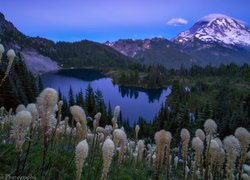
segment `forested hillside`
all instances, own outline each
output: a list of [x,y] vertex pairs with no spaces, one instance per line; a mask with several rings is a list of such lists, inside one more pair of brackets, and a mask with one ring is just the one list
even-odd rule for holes
[[[21,58],[19,53],[14,61],[9,74],[4,82],[0,88],[0,106],[4,106],[8,109],[10,108],[14,108],[21,103],[26,104],[30,103],[35,101],[37,94],[39,93],[37,80],[33,75],[32,73],[28,71],[25,64]],[[0,79],[2,80],[3,77],[8,63],[5,56],[4,56],[0,65]]]

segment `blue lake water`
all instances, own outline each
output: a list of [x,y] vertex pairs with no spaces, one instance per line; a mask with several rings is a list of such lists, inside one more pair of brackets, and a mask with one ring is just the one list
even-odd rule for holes
[[164,89],[149,89],[130,87],[125,87],[113,84],[111,78],[104,77],[99,70],[84,69],[66,69],[48,73],[42,76],[42,80],[45,87],[49,87],[53,88],[57,90],[60,89],[62,93],[65,97],[68,97],[69,88],[72,87],[74,94],[78,93],[82,89],[84,93],[89,83],[95,92],[98,89],[102,91],[103,95],[106,105],[110,102],[113,109],[118,104],[121,108],[123,119],[128,119],[130,124],[133,125],[137,121],[139,117],[142,117],[149,122],[153,120],[153,119],[160,109],[161,104],[165,102],[166,98],[170,93],[172,91],[168,88]]

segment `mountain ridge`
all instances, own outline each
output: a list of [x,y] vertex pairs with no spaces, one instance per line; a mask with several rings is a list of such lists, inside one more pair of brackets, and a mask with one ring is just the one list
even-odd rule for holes
[[5,19],[4,15],[0,11],[0,36],[1,42],[7,49],[12,48],[18,53],[20,53],[26,64],[29,70],[36,74],[41,74],[50,71],[57,70],[61,68],[93,66],[98,67],[121,66],[126,66],[129,58],[123,55],[117,51],[112,48],[96,42],[85,40],[74,42],[56,42],[40,37],[31,37],[27,36],[22,33],[10,22]]
[[[191,28],[179,34],[175,37],[169,40],[162,38],[161,37],[161,41],[165,41],[169,42],[174,49],[176,53],[178,52],[186,55],[187,59],[186,60],[187,63],[179,64],[178,66],[190,64],[205,65],[210,64],[215,65],[235,63],[240,64],[246,63],[250,63],[250,31],[243,23],[243,22],[222,14],[211,14],[204,17],[193,25]],[[117,40],[119,41],[104,43],[126,55],[134,58],[140,61],[138,57],[133,55],[138,53],[138,48],[133,50],[133,47],[136,43],[139,44],[143,41],[146,41],[148,45],[155,38],[151,39],[139,40],[132,40],[132,45],[130,45],[131,41],[125,40]],[[155,60],[158,56],[156,55],[146,62],[148,64],[154,64]],[[144,52],[150,51],[150,48],[146,48],[144,51],[140,51],[140,56],[148,56]],[[169,59],[166,55],[165,58],[160,63],[162,64]],[[160,54],[166,52],[166,48],[159,52]],[[129,49],[129,53],[126,52],[126,48]],[[168,65],[167,67],[172,67]],[[126,47],[125,49],[122,47]]]
[[[143,64],[154,65],[161,64],[169,68],[180,68],[181,66],[190,67],[194,64],[203,66],[208,64],[215,65],[234,63],[241,64],[246,63],[250,63],[250,30],[239,20],[223,15],[216,16],[212,15],[207,16],[196,23],[189,29],[179,34],[175,37],[169,40],[164,38],[138,39],[140,40],[127,39],[123,39],[113,42],[98,43],[93,41],[85,40],[74,42],[56,42],[40,37],[30,37],[25,35],[16,28],[11,22],[7,21],[2,13],[0,13],[0,38],[7,49],[12,48],[21,53],[30,70],[36,74],[58,69],[62,67],[77,67],[92,66],[97,67],[122,66],[126,66],[128,62],[138,62]],[[228,38],[229,29],[237,35]],[[233,38],[240,37],[238,41],[229,41]],[[240,39],[244,39],[242,44]],[[244,33],[240,33],[241,29]],[[37,59],[35,63],[33,59]],[[246,36],[248,38],[241,38]]]

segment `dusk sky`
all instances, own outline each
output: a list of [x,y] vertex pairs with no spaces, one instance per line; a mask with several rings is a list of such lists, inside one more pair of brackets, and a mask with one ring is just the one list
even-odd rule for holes
[[228,15],[241,20],[249,27],[250,23],[250,0],[40,0],[1,0],[0,7],[0,11],[5,15],[6,19],[10,21],[23,33],[30,36],[41,36],[56,41],[73,41],[85,39],[101,42],[110,41],[127,38],[138,39],[150,38],[160,36],[167,38],[172,38],[180,32],[189,28],[202,17],[212,13],[219,13]]

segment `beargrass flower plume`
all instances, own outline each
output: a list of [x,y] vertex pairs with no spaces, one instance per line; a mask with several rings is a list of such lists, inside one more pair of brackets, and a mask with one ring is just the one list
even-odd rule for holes
[[151,165],[152,159],[152,157],[154,153],[154,149],[151,144],[147,144],[147,149],[145,149],[145,150],[147,154],[146,158],[148,162],[149,165]]
[[98,133],[97,136],[98,143],[100,144],[105,140],[104,137],[105,137],[103,133]]
[[217,138],[212,139],[215,141],[216,141],[220,148],[223,148],[223,144],[221,140],[217,137]]
[[13,61],[16,56],[15,51],[13,49],[9,49],[7,52],[7,54],[8,60],[13,62]]
[[239,172],[238,171],[239,175],[238,179],[241,179],[242,169],[242,167],[247,158],[247,152],[250,142],[250,134],[248,130],[242,127],[238,127],[240,128],[237,128],[234,134],[237,139],[238,137],[238,139],[240,143],[241,148],[239,164],[238,168]]
[[217,124],[213,121],[215,120],[209,119],[207,119],[204,124],[204,128],[207,135],[211,135],[215,133],[216,133],[217,129]]
[[134,148],[135,148],[135,141],[129,141],[128,146],[129,153],[130,157],[132,157]]
[[219,176],[220,177],[222,173],[221,170],[223,167],[225,160],[225,152],[223,148],[223,144],[221,140],[218,137],[213,139],[215,141],[216,141],[219,147],[220,148],[216,150],[218,151],[214,154],[214,157],[212,157],[214,162],[213,166],[215,166],[217,167],[214,167],[214,171],[216,171],[212,174],[215,174]]
[[75,105],[70,107],[70,111],[73,117],[76,122],[80,122],[82,124],[87,124],[86,115],[84,111],[80,106]]
[[248,175],[245,173],[243,173],[242,176],[242,180],[249,180],[250,179]]
[[135,128],[136,142],[138,139],[138,135],[140,128],[141,127],[137,124]]
[[147,144],[148,153],[152,154],[153,152],[153,148],[151,144]]
[[219,178],[219,179],[222,178],[223,174],[223,170],[222,170],[224,166],[226,153],[225,154],[225,150],[222,148],[220,148],[219,152],[216,158],[217,160],[217,168],[216,168],[218,172]]
[[[208,169],[209,173],[209,175],[214,175],[215,172],[212,171],[218,167],[216,167],[217,165],[217,158],[220,152],[220,147],[216,140],[212,139],[214,140],[211,140],[210,147],[210,155],[207,161],[211,161],[209,163]],[[212,177],[209,178],[212,179]]]
[[15,51],[12,49],[11,49],[7,51],[7,56],[9,61],[8,64],[5,74],[6,75],[8,75],[14,60],[16,56]]
[[2,122],[1,123],[2,129],[8,129],[8,131],[11,126],[12,120],[13,122],[14,116],[12,114],[12,108],[9,109],[9,111],[6,111],[5,108],[1,108],[1,116],[3,117],[0,117]]
[[[10,50],[9,49],[7,53],[8,61],[9,59],[8,65],[5,72],[4,76],[0,83],[0,86],[2,86],[2,85],[5,81],[5,80],[7,77],[9,73],[12,66],[14,60],[16,56],[14,51],[15,50],[11,49]],[[2,52],[1,55],[2,57]],[[1,58],[0,60],[1,62]]]
[[65,117],[64,122],[64,134],[65,136],[67,134],[67,130],[69,126],[68,124],[69,118],[70,117]]
[[32,130],[34,127],[33,127],[35,124],[36,119],[37,121],[38,115],[38,111],[36,105],[33,103],[29,104],[28,103],[26,110],[30,112],[32,116],[32,120],[30,128],[31,132]]
[[27,110],[26,109],[26,108],[23,104],[19,104],[17,107],[15,113],[16,111],[16,114],[21,111]]
[[243,165],[243,169],[250,177],[250,166],[246,164]]
[[114,110],[114,114],[113,117],[117,120],[119,116],[120,112],[120,106],[116,106]]
[[171,148],[172,135],[171,133],[167,131],[166,135],[167,139],[166,146],[166,167],[167,165],[166,170],[166,174],[168,175],[166,175],[169,180],[170,169],[171,163],[170,146]]
[[92,133],[88,133],[87,135],[87,139],[88,143],[92,146],[94,142],[94,134]]
[[195,151],[196,152],[200,154],[201,155],[204,149],[204,146],[202,140],[198,137],[194,137],[192,141],[192,147]]
[[179,160],[178,156],[175,156],[174,161],[174,166],[176,170],[178,168],[178,164]]
[[186,180],[187,177],[186,176],[187,174],[185,173],[185,169],[187,165],[188,151],[188,146],[190,139],[190,134],[188,130],[184,128],[181,131],[182,148],[182,155],[184,163],[183,162],[184,175]]
[[96,132],[98,133],[102,133],[105,134],[106,132],[104,128],[99,126],[99,127],[96,128]]
[[112,159],[114,154],[115,146],[112,140],[108,137],[107,137],[103,144],[102,150],[103,166],[102,172],[101,179],[104,180],[107,178],[107,173],[108,175],[110,164],[111,166]]
[[25,141],[25,138],[29,130],[29,128],[32,118],[31,113],[28,111],[19,111],[21,112],[17,113],[14,119],[12,129],[12,137],[14,138],[16,146],[17,158],[18,159],[16,171],[16,175],[20,175],[19,174],[20,158],[22,150],[22,147]]
[[209,171],[208,173],[209,167],[209,160],[210,162],[209,157],[211,156],[210,153],[210,144],[214,134],[216,133],[217,129],[217,124],[213,121],[215,120],[209,119],[207,119],[204,124],[204,128],[206,133],[206,144],[207,142],[206,150],[206,154],[205,158],[206,156],[205,163],[205,179],[208,179],[209,173],[208,175]]
[[195,151],[195,162],[193,170],[193,178],[191,179],[195,179],[195,175],[194,174],[196,173],[196,169],[198,168],[202,168],[202,156],[204,148],[204,145],[202,140],[198,137],[194,137],[192,140],[192,147]]
[[2,54],[3,54],[5,50],[3,45],[1,43],[0,45],[0,62],[1,64]]
[[120,112],[120,106],[116,106],[114,110],[113,118],[112,119],[113,129],[117,129],[118,127],[117,122]]
[[63,102],[64,101],[60,100],[57,105],[58,109],[57,121],[56,124],[55,128],[57,128],[62,119],[62,113],[61,115],[62,111]]
[[84,163],[84,162],[88,155],[89,148],[88,144],[86,140],[82,140],[84,141],[79,142],[77,146],[76,147],[75,154],[76,170],[76,180],[80,180],[81,178],[82,170]]
[[26,110],[30,112],[32,116],[32,118],[37,118],[38,114],[38,111],[36,105],[33,103],[29,104],[28,104],[26,108]]
[[151,144],[147,144],[147,151],[146,149],[147,153],[147,158],[149,162],[150,165],[152,161],[152,157],[154,153],[155,155],[156,146],[152,146]]
[[102,115],[99,111],[94,117],[95,118],[93,122],[94,131],[97,127],[98,127],[100,122],[101,116]]
[[13,122],[12,133],[13,133],[12,135],[15,140],[16,144],[16,150],[17,152],[21,152],[22,150],[22,146],[25,141],[25,136],[26,136],[29,129],[30,124],[32,119],[32,116],[30,112],[28,111],[20,111],[15,117]]
[[[160,178],[159,177],[160,170],[162,162],[161,163],[164,152],[164,148],[167,144],[167,148],[170,148],[170,144],[172,139],[172,137],[171,133],[168,132],[164,130],[159,130],[161,131],[156,132],[154,137],[157,148],[156,151],[157,152],[156,157],[156,179]],[[168,156],[165,158],[169,158]]]
[[52,120],[51,116],[55,116],[55,112],[58,100],[58,95],[57,91],[51,88],[45,88],[40,94],[37,99],[37,103],[38,113],[39,114],[42,127],[43,131],[44,139],[44,147],[43,158],[41,176],[42,174],[44,169],[45,159],[47,154],[47,150],[49,145],[49,136],[51,131],[52,125],[51,119]]
[[107,136],[106,132],[104,128],[99,126],[99,127],[96,128],[97,138],[98,138],[97,141],[98,139],[101,144],[104,140],[105,140]]
[[239,141],[235,136],[231,135],[226,137],[225,137],[223,141],[223,144],[226,151],[226,161],[227,159],[226,168],[226,174],[228,179],[232,179],[233,178],[233,174],[234,172],[236,159],[240,152],[240,145]]
[[202,131],[204,130],[198,129],[197,129],[195,133],[195,136],[199,138],[200,138],[200,139],[203,143],[206,137],[204,132]]
[[82,137],[79,138],[84,139],[87,137],[87,122],[86,115],[84,111],[80,106],[75,105],[71,107],[70,106],[70,110],[73,117],[75,121],[80,123],[82,128]]
[[190,168],[187,166],[185,166],[185,177],[187,177],[190,171]]
[[123,130],[119,129],[115,129],[113,132],[113,138],[115,146],[116,148],[119,144],[120,145],[119,158],[119,162],[122,163],[125,149],[125,147],[127,143],[127,136],[125,132]]
[[139,140],[137,144],[138,152],[138,158],[140,163],[142,159],[143,158],[143,154],[145,146],[144,141],[143,140]]
[[155,152],[152,156],[152,163],[155,168],[156,166],[156,154]]
[[47,88],[42,91],[37,99],[37,101],[38,113],[41,119],[41,123],[44,133],[44,134],[48,134],[49,129],[50,131],[51,125],[51,115],[54,115],[55,113],[55,108],[57,104],[58,99],[58,95],[57,91],[51,88]]
[[37,108],[35,104],[31,103],[32,104],[28,104],[26,110],[30,112],[32,117],[29,129],[29,142],[26,154],[24,159],[23,168],[24,169],[28,155],[30,150],[32,138],[34,137],[32,137],[34,126],[35,128],[35,122],[38,117],[38,112]]
[[76,125],[76,133],[77,141],[79,141],[83,139],[84,135],[84,131],[81,124],[79,123],[81,122],[77,122]]

